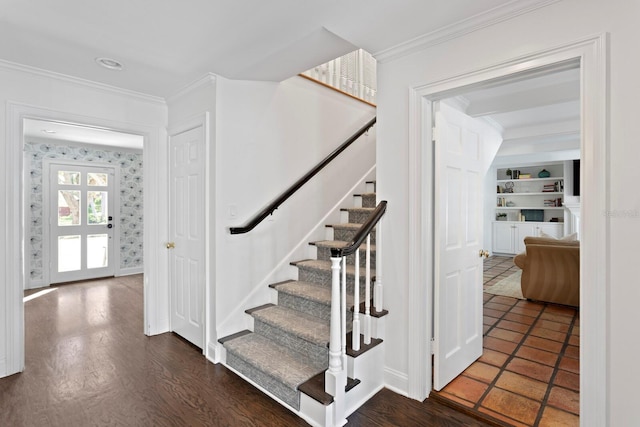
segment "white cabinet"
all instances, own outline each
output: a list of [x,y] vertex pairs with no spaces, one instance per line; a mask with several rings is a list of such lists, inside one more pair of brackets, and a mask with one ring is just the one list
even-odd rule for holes
[[548,235],[558,238],[562,237],[563,233],[563,224],[558,223],[522,222],[514,221],[495,221],[493,224],[492,237],[493,235],[493,245],[492,252],[500,254],[516,254],[525,251],[524,238],[528,236],[539,237],[541,231]]

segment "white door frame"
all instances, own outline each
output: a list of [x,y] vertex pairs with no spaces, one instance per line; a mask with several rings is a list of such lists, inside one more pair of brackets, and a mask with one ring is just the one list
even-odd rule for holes
[[[113,189],[113,198],[109,202],[113,207],[114,216],[116,219],[113,223],[113,236],[111,244],[113,247],[113,256],[110,260],[114,265],[114,276],[119,276],[120,270],[120,201],[119,190],[120,192],[120,166],[116,164],[80,161],[76,161],[65,159],[48,159],[43,159],[43,183],[42,187],[43,201],[43,221],[50,221],[51,209],[51,196],[50,194],[51,186],[49,175],[51,165],[59,165],[78,166],[102,168],[110,168],[115,171],[115,175]],[[50,265],[51,259],[49,250],[51,241],[50,234],[50,225],[43,224],[42,246],[43,250],[42,258],[43,264],[43,278],[44,286],[50,286],[51,280],[51,269]],[[27,255],[25,253],[25,266],[28,267]],[[25,203],[28,203],[28,198],[25,196]],[[28,238],[28,230],[25,230],[25,234]],[[30,270],[27,267],[24,274]],[[25,206],[25,216],[27,211]]]
[[432,387],[429,339],[433,325],[432,310],[424,310],[424,302],[432,308],[433,268],[433,187],[432,102],[461,92],[463,88],[537,69],[571,61],[581,64],[581,161],[588,174],[582,173],[581,222],[581,287],[580,304],[581,316],[580,375],[580,412],[582,425],[606,425],[609,402],[609,385],[607,379],[607,300],[610,273],[608,219],[603,213],[608,209],[609,171],[608,167],[607,34],[599,34],[566,44],[526,55],[488,67],[410,88],[409,103],[409,228],[416,231],[409,234],[409,282],[417,285],[409,287],[408,362],[408,390],[410,397],[421,400],[427,397]]
[[6,147],[5,170],[7,182],[7,223],[16,225],[7,234],[5,245],[6,263],[4,278],[6,285],[6,298],[0,303],[6,314],[7,357],[0,369],[0,374],[10,375],[24,370],[25,354],[23,297],[25,278],[29,270],[28,257],[24,255],[26,234],[24,205],[28,188],[24,179],[23,153],[24,149],[24,119],[32,119],[76,124],[143,136],[144,190],[145,197],[144,206],[144,326],[144,334],[153,335],[168,331],[168,293],[166,265],[159,257],[164,254],[158,249],[166,237],[166,213],[162,207],[167,206],[162,189],[166,189],[166,181],[163,166],[165,160],[166,132],[160,128],[52,110],[19,103],[8,102],[6,108]]

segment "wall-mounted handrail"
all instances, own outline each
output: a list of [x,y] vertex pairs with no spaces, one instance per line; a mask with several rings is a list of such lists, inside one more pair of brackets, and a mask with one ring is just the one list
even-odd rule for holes
[[376,121],[376,116],[354,134],[331,153],[284,192],[265,207],[243,226],[237,227],[230,227],[230,234],[241,234],[249,232],[279,207],[290,197],[341,153],[366,132],[377,122]]
[[381,201],[376,208],[370,215],[366,222],[362,224],[352,241],[346,246],[342,248],[331,248],[331,257],[335,257],[339,258],[353,254],[364,242],[366,238],[372,231],[386,211],[387,201]]

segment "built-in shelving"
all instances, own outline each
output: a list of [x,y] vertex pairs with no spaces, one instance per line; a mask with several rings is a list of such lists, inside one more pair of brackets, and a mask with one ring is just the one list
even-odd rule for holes
[[[522,174],[529,174],[528,178],[519,179],[514,176],[507,176],[507,168],[500,168],[496,169],[495,219],[492,223],[492,246],[494,253],[515,254],[524,251],[524,238],[528,236],[550,235],[559,238],[564,235],[565,195],[565,174],[563,162],[511,167],[513,175]],[[539,177],[540,172],[544,170],[548,171],[549,177]]]

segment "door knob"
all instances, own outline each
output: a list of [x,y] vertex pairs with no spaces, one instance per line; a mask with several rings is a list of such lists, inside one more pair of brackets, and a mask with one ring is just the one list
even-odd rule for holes
[[483,257],[488,258],[490,256],[488,251],[486,250],[480,249],[479,252],[479,257]]
[[170,242],[166,243],[166,249],[171,249],[175,248],[175,243],[174,242]]
[[489,255],[489,251],[485,250],[484,249],[483,254],[485,258],[489,258],[490,254]]

